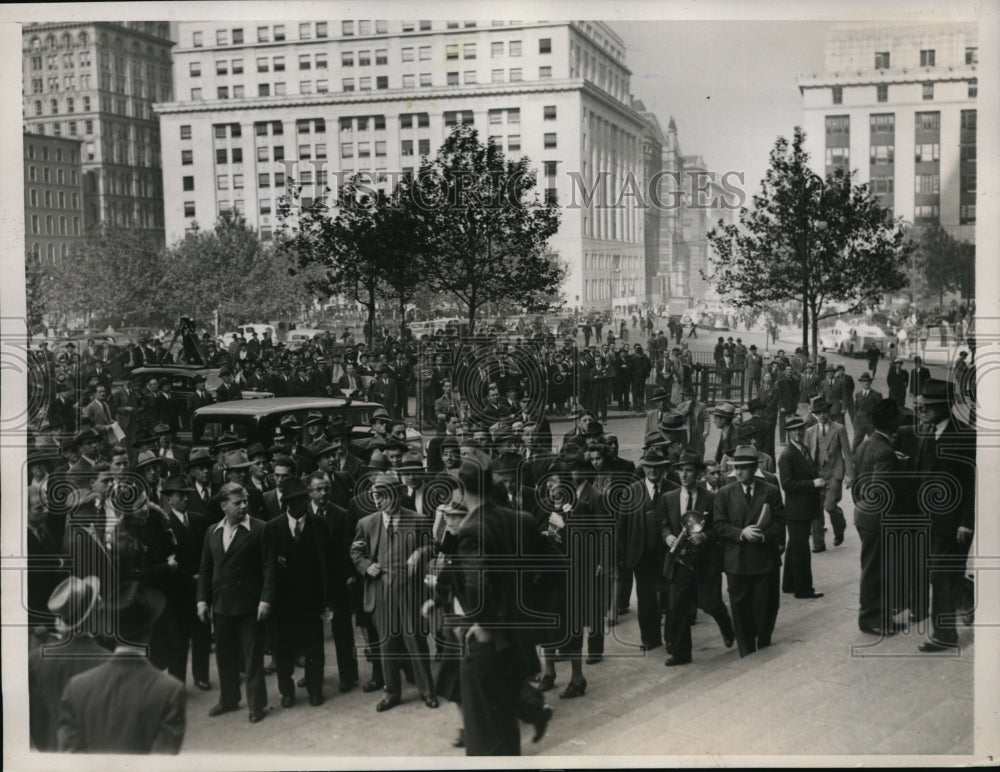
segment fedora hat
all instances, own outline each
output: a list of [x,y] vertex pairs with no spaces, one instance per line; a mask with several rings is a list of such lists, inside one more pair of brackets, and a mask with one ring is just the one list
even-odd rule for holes
[[100,434],[95,429],[88,427],[76,434],[74,438],[74,447],[78,447],[87,442],[101,442],[102,438]]
[[368,468],[372,470],[386,471],[391,469],[391,463],[389,459],[384,453],[379,450],[373,450],[368,462]]
[[302,428],[293,414],[284,415],[280,420],[280,429],[283,431],[297,431]]
[[650,401],[659,401],[669,399],[670,395],[670,392],[661,387],[656,387]]
[[786,431],[797,430],[806,426],[805,420],[796,414],[793,414],[786,418],[785,427]]
[[421,455],[418,451],[409,451],[404,454],[396,471],[403,472],[413,471],[418,472],[423,472],[424,468]]
[[242,450],[236,450],[225,455],[224,464],[227,470],[236,469],[246,469],[251,465],[246,452]]
[[326,426],[325,431],[328,435],[337,436],[345,436],[353,434],[351,426],[347,424],[346,419],[342,416],[335,416]]
[[[828,412],[832,409],[830,403],[822,397],[814,399],[810,408],[811,412],[816,413]],[[786,428],[787,430],[787,423]]]
[[155,444],[157,438],[147,430],[143,430],[138,434],[136,438],[131,444],[132,449],[147,445]]
[[121,640],[127,641],[131,638],[138,637],[150,629],[163,612],[166,604],[165,595],[160,591],[134,581],[120,586],[112,608],[117,625],[117,631]]
[[312,446],[311,445],[313,457],[317,460],[326,456],[331,455],[338,449],[333,443],[322,440],[321,441]]
[[713,415],[718,415],[732,419],[734,418],[736,411],[735,404],[724,402],[715,406],[711,411]]
[[752,446],[742,445],[735,448],[731,456],[731,465],[736,466],[757,465],[759,460],[757,452]]
[[684,429],[685,417],[682,413],[676,412],[671,412],[662,414],[659,424],[660,431],[675,431]]
[[270,452],[260,443],[254,443],[248,448],[246,452],[248,459],[252,459],[258,456],[263,456],[270,459]]
[[229,450],[245,446],[245,441],[241,439],[234,434],[226,432],[219,436],[212,445],[212,452],[217,453],[224,450]]
[[196,447],[191,450],[186,465],[188,469],[202,464],[209,465],[214,465],[214,459],[208,449],[203,447]]
[[157,437],[167,434],[173,433],[173,431],[168,424],[162,422],[155,425],[152,430],[152,436]]
[[689,448],[684,448],[675,464],[677,467],[686,466],[693,466],[701,470],[705,469],[706,466],[701,455],[693,449]]
[[492,465],[495,472],[499,474],[515,472],[517,471],[522,460],[521,455],[514,453],[503,453],[494,460]]
[[394,489],[399,485],[399,481],[393,473],[385,472],[381,472],[373,478],[371,488],[389,488]]
[[454,505],[450,503],[446,503],[439,506],[438,509],[444,518],[464,518],[468,513],[467,509],[462,505]]
[[666,437],[658,430],[644,434],[643,448],[646,449],[670,444],[671,440]]
[[767,403],[757,397],[755,397],[748,401],[746,410],[752,413],[752,412],[759,409],[763,409],[767,407]]
[[137,470],[153,464],[165,464],[165,459],[161,458],[151,451],[143,451],[138,456],[133,469]]
[[920,395],[915,400],[915,405],[946,404],[950,402],[953,391],[953,384],[948,381],[937,379],[928,379],[923,382]]
[[384,420],[388,422],[391,418],[388,410],[383,407],[378,407],[373,411],[371,419],[373,423],[377,420]]
[[758,430],[756,424],[751,422],[744,422],[737,427],[736,434],[737,439],[744,440],[748,440],[752,438],[756,438],[758,434]]
[[875,429],[884,432],[889,432],[893,430],[897,421],[901,416],[899,407],[895,400],[888,398],[884,398],[874,405],[870,414],[870,420]]
[[280,485],[280,490],[283,501],[307,497],[308,493],[306,486],[302,479],[294,475],[284,479]]
[[47,603],[49,611],[58,617],[69,628],[76,629],[84,623],[96,607],[100,600],[100,580],[95,576],[87,576],[83,578],[71,576],[61,582],[52,592]]
[[307,418],[303,425],[306,427],[313,425],[324,423],[324,417],[322,413],[318,411],[310,411],[307,416]]
[[162,493],[181,493],[194,492],[195,489],[188,483],[187,478],[179,475],[168,477],[163,483],[161,489]]
[[640,466],[648,466],[653,467],[670,465],[671,461],[663,452],[659,447],[649,447],[639,461]]
[[868,382],[872,382],[872,377],[869,371],[864,371],[859,377],[860,381]]

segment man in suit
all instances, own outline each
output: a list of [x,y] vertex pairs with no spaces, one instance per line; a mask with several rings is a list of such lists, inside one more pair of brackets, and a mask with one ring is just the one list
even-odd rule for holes
[[[753,447],[738,447],[733,457],[736,480],[719,490],[714,501],[714,530],[723,547],[723,565],[726,573],[736,637],[741,657],[770,645],[780,600],[779,585],[780,557],[785,541],[785,527],[783,505],[778,488],[756,477],[757,455]],[[769,508],[766,516],[763,511],[765,505]]]
[[243,661],[250,723],[256,723],[264,718],[267,700],[263,668],[264,622],[269,616],[273,598],[269,593],[273,587],[273,579],[265,576],[262,539],[264,523],[248,516],[246,490],[238,483],[225,483],[216,495],[224,515],[223,520],[207,531],[198,579],[198,616],[206,625],[211,617],[215,633],[216,658],[220,681],[220,701],[208,713],[213,717],[239,709],[240,657]]
[[[116,420],[125,435],[121,441],[126,447],[130,447],[137,437],[140,420],[140,414],[142,402],[139,394],[133,389],[129,380],[125,380],[119,390],[111,394],[109,405]],[[133,454],[129,460],[135,459]]]
[[785,568],[782,584],[782,592],[794,594],[798,598],[810,599],[822,597],[822,593],[817,593],[813,585],[809,547],[809,531],[816,519],[822,522],[822,490],[830,483],[819,474],[816,457],[805,441],[806,425],[804,420],[796,415],[786,419],[786,429],[789,441],[784,448],[778,461],[779,479],[785,498],[785,522],[787,530],[787,546]]
[[870,413],[873,408],[882,398],[882,394],[871,389],[872,375],[868,372],[863,372],[859,378],[861,385],[861,390],[854,395],[855,413],[853,417],[854,433],[851,448],[851,454],[855,453],[863,440],[872,429],[870,418]]
[[109,429],[114,420],[111,409],[107,401],[107,390],[105,386],[97,385],[93,400],[82,411],[82,420],[84,424],[92,427],[106,437]]
[[309,496],[305,484],[297,477],[290,477],[282,482],[282,516],[269,521],[263,529],[262,541],[265,555],[266,574],[274,584],[269,593],[273,595],[274,603],[269,622],[271,647],[275,657],[279,690],[283,708],[295,706],[295,683],[293,679],[296,655],[302,652],[305,665],[305,684],[311,706],[323,705],[323,674],[325,662],[323,634],[323,615],[328,612],[331,585],[329,528],[323,518],[309,511]]
[[378,376],[371,381],[368,391],[369,400],[383,405],[390,412],[390,418],[399,418],[398,403],[398,393],[396,381],[390,375],[388,366],[384,363],[379,366]]
[[[855,382],[853,376],[847,374],[844,365],[837,365],[835,375],[835,380],[840,383],[844,411],[851,419],[853,427],[855,412],[854,394],[855,390]],[[845,420],[841,421],[846,429],[847,424]],[[835,419],[834,415],[830,416]]]
[[438,704],[429,666],[429,650],[420,612],[423,601],[423,585],[420,577],[414,575],[416,564],[412,562],[414,553],[431,542],[431,521],[399,506],[401,493],[397,479],[386,474],[380,474],[372,481],[371,492],[378,509],[358,522],[350,552],[355,568],[364,581],[363,606],[365,612],[373,614],[379,638],[379,649],[386,692],[376,707],[378,712],[386,711],[401,703],[402,688],[400,677],[403,657],[409,656],[422,699],[428,708],[437,708]]
[[956,618],[962,610],[965,566],[975,527],[976,437],[974,430],[957,419],[951,412],[955,386],[951,382],[929,378],[923,381],[916,403],[919,419],[917,452],[911,468],[924,485],[947,479],[951,480],[957,492],[957,500],[943,505],[933,496],[917,495],[920,516],[930,523],[931,544],[929,558],[922,567],[921,582],[929,582],[931,590],[931,616],[933,628],[928,641],[919,646],[921,652],[935,652],[958,647]]
[[795,377],[793,367],[789,363],[784,368],[774,385],[776,397],[779,441],[782,445],[786,442],[785,417],[797,411],[799,399],[799,380]]
[[156,411],[157,419],[156,424],[164,423],[175,433],[181,429],[181,420],[182,404],[173,396],[169,378],[164,378],[161,382],[159,388]]
[[[219,375],[223,382],[217,387],[215,396],[216,402],[222,402],[242,399],[242,392],[240,386],[235,382],[232,367],[225,365],[220,368]],[[284,394],[278,394],[272,387],[271,391],[277,396],[284,396]]]
[[[882,399],[871,411],[872,432],[868,440],[859,447],[851,491],[854,502],[854,522],[861,542],[858,626],[862,632],[881,637],[895,634],[898,630],[892,621],[894,603],[886,601],[889,588],[883,581],[883,576],[896,578],[898,574],[892,562],[886,567],[882,538],[883,528],[897,512],[903,511],[899,499],[901,481],[897,476],[903,467],[894,450],[892,436],[902,417],[897,404],[892,399]],[[884,495],[887,488],[891,495]]]
[[194,376],[195,386],[195,391],[188,396],[186,404],[186,415],[189,421],[196,410],[201,407],[214,404],[215,400],[213,396],[205,389],[205,377],[199,373]]
[[749,346],[749,352],[746,358],[746,367],[745,365],[747,388],[747,397],[751,398],[759,391],[761,383],[761,379],[763,371],[763,359],[757,352],[757,347],[753,344]]
[[538,504],[534,489],[523,483],[522,464],[524,459],[517,453],[503,453],[494,460],[492,464],[493,478],[495,482],[494,487],[500,495],[498,499],[504,507],[517,511],[523,511],[538,517]]
[[71,464],[68,471],[72,474],[94,472],[100,453],[101,437],[95,429],[88,427],[80,431],[74,438],[74,447],[79,456],[78,460]]
[[[908,382],[908,389],[915,402],[917,397],[922,393],[923,384],[931,377],[928,368],[923,365],[923,361],[920,356],[913,356],[913,367],[909,375]],[[903,403],[899,402],[899,407],[904,407]]]
[[[669,667],[687,664],[692,660],[691,610],[695,603],[716,620],[726,648],[731,647],[735,640],[734,626],[721,596],[722,555],[712,529],[714,495],[698,485],[698,479],[705,467],[700,455],[690,450],[684,450],[676,465],[679,472],[681,487],[663,495],[663,534],[667,550],[663,570],[666,581],[666,617],[664,631],[665,646],[670,654],[664,664]],[[684,516],[690,512],[699,512],[703,521],[703,530],[685,534]]]
[[193,448],[189,455],[185,467],[194,487],[188,497],[188,511],[197,513],[207,517],[213,509],[211,503],[216,491],[212,485],[211,474],[214,464],[214,460],[206,448]]
[[59,432],[63,435],[71,436],[77,429],[77,412],[72,397],[72,387],[68,381],[63,381],[56,384],[56,395],[49,406],[46,415],[46,422],[54,430]]
[[843,383],[836,377],[836,368],[832,365],[826,365],[824,372],[824,379],[820,385],[819,394],[830,406],[830,419],[844,425]]
[[901,407],[905,406],[907,389],[909,382],[909,373],[903,367],[903,359],[900,357],[895,357],[890,364],[890,368],[886,375],[886,379],[888,394],[888,398],[892,399]]
[[177,679],[155,668],[144,655],[153,625],[162,613],[166,603],[163,593],[132,581],[120,588],[114,610],[120,642],[109,660],[70,679],[62,696],[58,730],[58,749],[63,752],[148,754],[153,753],[178,753],[182,745],[186,726],[184,686]]
[[666,492],[666,477],[671,465],[669,458],[658,448],[649,448],[639,462],[645,478],[630,484],[617,514],[616,529],[617,565],[634,577],[638,604],[638,620],[643,651],[654,649],[661,644],[662,576],[665,548],[662,532],[661,495]]
[[175,432],[169,425],[162,423],[153,427],[153,436],[157,438],[157,446],[155,450],[157,456],[167,462],[168,466],[178,471],[184,467],[190,454],[190,447],[174,442]]
[[[804,444],[820,476],[826,482],[822,489],[823,509],[829,516],[834,535],[834,547],[843,544],[846,528],[846,521],[842,510],[839,505],[845,485],[849,488],[854,472],[853,454],[850,448],[846,430],[842,425],[831,420],[831,405],[821,397],[814,401],[810,410],[818,421],[805,430]],[[821,552],[826,549],[824,535],[824,519],[822,514],[812,522],[813,551]]]
[[736,412],[735,407],[732,403],[721,403],[711,411],[715,425],[720,434],[714,455],[714,460],[719,463],[730,449],[736,446],[736,428],[733,424]]
[[773,459],[775,450],[774,446],[775,428],[773,421],[768,418],[768,405],[761,397],[754,397],[747,403],[747,410],[751,413],[751,417],[743,422],[741,429],[750,426],[754,428],[757,449]]
[[82,578],[70,576],[56,586],[47,601],[48,610],[55,615],[58,639],[45,642],[30,652],[28,667],[30,737],[33,747],[41,751],[57,751],[57,730],[61,698],[66,684],[76,675],[99,665],[111,656],[111,652],[100,645],[94,636],[98,628],[95,611],[102,605],[99,579],[93,575]]
[[174,556],[176,563],[172,578],[173,597],[168,597],[168,611],[175,636],[167,665],[168,672],[183,683],[186,679],[188,652],[190,644],[193,679],[196,687],[207,692],[211,687],[209,681],[209,659],[211,644],[210,627],[199,619],[197,613],[197,581],[208,522],[203,514],[188,511],[189,496],[196,491],[182,477],[176,476],[166,480],[162,487],[163,504],[175,548]]
[[551,426],[544,414],[543,408],[540,404],[532,407],[533,398],[529,393],[522,393],[518,400],[517,414],[519,420],[526,425],[531,423],[536,425],[534,434],[535,440],[534,444],[537,451],[551,452],[553,439]]

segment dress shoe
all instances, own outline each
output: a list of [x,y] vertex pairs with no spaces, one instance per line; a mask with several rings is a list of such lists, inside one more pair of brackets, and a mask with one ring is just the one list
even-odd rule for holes
[[435,697],[431,697],[423,699],[424,703],[428,708],[435,709],[439,707],[439,700]]
[[385,712],[400,704],[401,700],[400,696],[386,696],[377,704],[376,708],[377,712]]
[[338,688],[339,693],[347,693],[351,691],[357,687],[357,681],[346,683],[341,683]]
[[812,593],[804,595],[796,595],[795,597],[798,599],[813,599],[822,598],[825,594],[813,591]]
[[724,644],[726,648],[730,648],[734,645],[735,641],[735,633],[731,632],[723,635]]
[[835,536],[833,543],[834,547],[839,546],[843,544],[844,540],[844,535],[839,535],[841,536]]
[[281,706],[286,709],[294,706],[296,701],[295,696],[293,695],[283,695],[281,698]]
[[554,686],[555,680],[555,676],[546,674],[544,675],[539,683],[538,689],[543,692],[551,690]]
[[456,748],[465,748],[465,737],[464,728],[460,728],[456,737],[452,742],[452,746]]
[[824,547],[820,549],[812,549],[812,553],[818,553],[825,552],[826,548]]
[[199,689],[203,691],[211,690],[211,683],[206,680],[195,680],[194,685]]
[[554,709],[548,705],[542,706],[542,717],[534,724],[535,732],[532,739],[533,744],[539,742],[545,734],[548,724],[554,714]]
[[592,655],[587,657],[586,662],[587,665],[597,664],[603,661],[603,655]]
[[383,681],[379,680],[371,679],[362,686],[362,690],[367,693],[374,692],[383,689],[385,685]]
[[646,643],[642,644],[640,648],[642,652],[646,652],[660,647],[663,644],[660,642],[656,642],[648,644]]
[[679,666],[691,663],[691,658],[680,658],[673,656],[671,656],[666,659],[665,663],[664,663],[666,667],[670,667]]
[[249,723],[257,723],[264,719],[267,711],[261,710],[259,711],[251,712],[249,716]]
[[957,643],[952,644],[948,644],[935,641],[927,641],[918,646],[918,651],[925,653],[942,652],[940,651],[956,650],[959,648]]
[[303,677],[297,680],[296,685],[299,688],[305,688],[306,686],[306,679],[303,675]]
[[573,698],[584,695],[587,687],[587,682],[585,679],[578,684],[571,681],[564,691],[559,694],[559,697],[565,699]]
[[211,717],[215,717],[223,714],[237,710],[239,705],[227,706],[220,703],[211,708],[208,715]]
[[309,696],[309,704],[312,706],[319,706],[324,703],[324,699],[323,695],[319,694],[314,694]]
[[883,627],[875,625],[858,625],[861,632],[872,635],[882,637],[892,636],[898,632],[898,628],[891,624],[883,628]]

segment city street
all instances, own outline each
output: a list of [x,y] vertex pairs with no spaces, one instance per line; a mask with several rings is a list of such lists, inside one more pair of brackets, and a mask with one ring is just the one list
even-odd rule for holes
[[[522,754],[552,756],[799,754],[968,754],[973,752],[973,640],[971,628],[960,628],[961,655],[918,655],[917,648],[927,631],[916,626],[904,633],[881,641],[857,630],[859,539],[852,525],[853,507],[848,493],[842,503],[849,524],[845,544],[812,557],[815,586],[824,598],[803,601],[783,594],[772,647],[741,660],[734,648],[726,649],[714,622],[702,613],[694,629],[694,662],[686,667],[665,669],[663,649],[640,654],[635,608],[610,630],[604,662],[583,668],[589,686],[585,696],[570,701],[557,698],[569,678],[569,663],[558,663],[556,688],[546,696],[557,712],[543,741],[531,744],[531,727],[523,729]],[[333,643],[327,636],[326,704],[309,708],[302,689],[295,709],[280,709],[274,676],[267,678],[272,712],[261,725],[248,724],[245,710],[210,720],[206,715],[219,693],[189,690],[186,753],[224,752],[351,756],[462,756],[450,743],[460,722],[455,708],[443,702],[437,711],[424,707],[413,685],[404,689],[404,703],[387,714],[375,713],[379,694],[338,693]],[[622,455],[633,460],[640,455],[644,418],[610,409],[606,430],[619,435]],[[693,342],[695,350],[710,350],[715,338],[706,335]],[[746,343],[762,343],[761,333],[732,332]],[[863,360],[844,360],[855,378],[863,370]],[[569,428],[565,419],[552,422],[556,436]],[[713,449],[718,437],[713,429],[706,447]],[[362,662],[362,679],[369,677],[370,667]],[[794,350],[784,339],[778,346]]]

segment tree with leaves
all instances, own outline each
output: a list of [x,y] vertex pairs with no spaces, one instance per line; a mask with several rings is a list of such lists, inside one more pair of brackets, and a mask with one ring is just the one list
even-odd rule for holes
[[937,293],[940,307],[944,306],[943,293],[958,290],[966,299],[974,294],[975,248],[973,244],[956,239],[937,223],[919,229],[917,237],[918,247],[914,255],[914,262],[920,271],[929,291]]
[[169,248],[166,255],[163,278],[157,287],[159,307],[174,319],[183,314],[191,316],[207,324],[218,310],[220,323],[225,328],[241,323],[297,318],[311,300],[307,287],[308,276],[301,273],[284,252],[272,242],[261,241],[257,233],[240,217],[225,213],[211,231],[194,230]]
[[804,149],[805,133],[796,126],[792,142],[779,136],[770,155],[770,166],[750,208],[742,207],[738,224],[719,223],[707,236],[714,249],[712,278],[701,272],[733,306],[759,310],[770,304],[793,300],[801,305],[803,347],[815,353],[818,349],[818,323],[843,311],[827,310],[832,304],[846,304],[851,313],[879,303],[884,295],[906,286],[905,270],[915,245],[906,239],[902,220],[893,220],[864,185],[855,185],[852,173],[839,168],[823,179],[809,169],[809,155]]
[[559,227],[559,213],[555,202],[540,202],[535,191],[536,175],[527,157],[507,159],[497,144],[480,142],[474,128],[462,125],[455,128],[438,151],[435,159],[422,162],[413,190],[415,203],[424,214],[428,240],[422,258],[425,274],[434,289],[454,295],[466,308],[470,335],[474,332],[477,311],[487,303],[513,299],[523,305],[526,299],[555,294],[565,277],[565,268],[546,246]]

